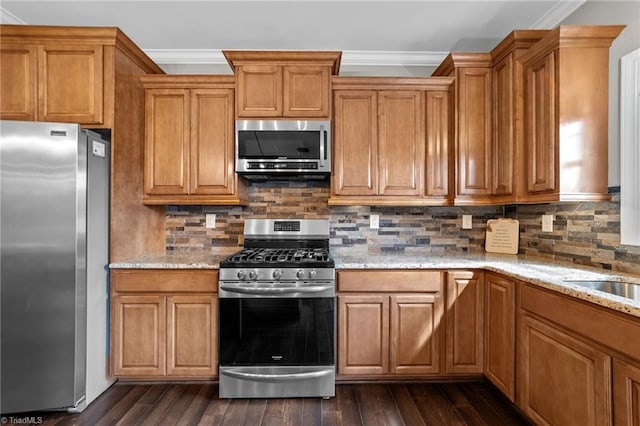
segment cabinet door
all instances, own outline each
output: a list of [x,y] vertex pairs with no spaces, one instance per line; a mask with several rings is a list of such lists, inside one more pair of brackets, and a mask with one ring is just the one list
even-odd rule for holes
[[330,75],[330,67],[322,66],[283,66],[283,115],[289,117],[330,117],[330,91],[329,87]]
[[509,195],[513,193],[514,178],[515,142],[516,137],[514,115],[516,113],[514,91],[514,62],[512,53],[493,67],[493,117],[494,123],[493,130],[493,168],[492,193],[496,195]]
[[617,426],[635,426],[640,425],[640,366],[636,365],[635,366],[615,358],[613,365],[613,397],[614,403],[613,407],[614,413],[614,424]]
[[450,373],[483,373],[483,329],[484,281],[482,272],[464,271],[447,272],[447,286],[446,341],[446,355],[445,372]]
[[376,195],[378,184],[378,148],[377,125],[377,95],[375,91],[346,91],[340,90],[334,92],[334,117],[333,148],[334,152],[332,180],[332,192],[337,195]]
[[426,165],[425,169],[426,181],[425,193],[427,197],[449,197],[449,186],[449,158],[450,152],[449,145],[450,141],[449,136],[449,92],[439,91],[426,92]]
[[239,67],[237,71],[237,105],[238,109],[237,113],[238,117],[275,117],[282,116],[283,109],[282,100],[282,67],[275,65],[245,65]]
[[606,354],[579,340],[528,315],[521,315],[519,319],[518,366],[518,406],[538,425],[607,425],[612,423],[611,406],[611,358]]
[[83,124],[99,124],[103,122],[103,47],[87,45],[58,45],[48,44],[39,47],[39,110],[38,119],[44,121],[76,122]]
[[338,297],[339,314],[338,321],[338,336],[339,340],[338,355],[338,373],[345,375],[364,375],[385,374],[389,372],[389,297],[385,295],[347,295]]
[[166,356],[166,301],[164,296],[116,296],[112,302],[112,321],[114,329],[111,336],[112,338],[113,376],[156,376],[165,374]]
[[457,184],[457,195],[491,195],[492,128],[491,111],[491,88],[491,68],[463,68],[458,71],[458,130],[457,153],[458,157]]
[[528,192],[533,193],[556,190],[557,125],[556,120],[556,69],[554,52],[552,52],[540,61],[525,69],[526,83],[525,101],[526,105],[525,118],[526,122],[527,188]]
[[504,394],[514,402],[515,395],[515,282],[506,279],[493,274],[485,273],[485,309],[484,372],[488,379]]
[[440,356],[441,342],[440,333],[443,305],[440,294],[410,294],[412,295],[390,296],[390,374],[408,374],[412,375],[425,374],[434,374],[440,372]]
[[424,157],[424,143],[425,139],[424,128],[424,92],[418,91],[380,91],[378,95],[378,120],[379,190],[378,195],[410,195],[417,196],[422,194]]
[[37,98],[37,47],[32,45],[10,44],[1,44],[0,49],[0,119],[31,121],[37,120],[36,108]]
[[233,194],[235,189],[234,152],[234,102],[233,91],[228,89],[194,89],[190,91],[191,99],[191,127],[190,150],[190,194]]
[[167,374],[177,376],[217,376],[217,299],[212,296],[168,296],[167,301],[168,314],[167,321]]
[[152,89],[146,91],[145,120],[145,194],[161,194],[180,195],[188,193],[189,161],[189,142],[190,132],[189,95],[188,90],[180,89]]

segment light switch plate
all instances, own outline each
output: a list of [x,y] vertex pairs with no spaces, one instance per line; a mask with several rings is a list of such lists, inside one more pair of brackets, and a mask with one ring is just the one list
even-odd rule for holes
[[370,215],[370,228],[373,229],[378,229],[379,227],[379,215],[372,215],[374,214]]
[[542,215],[542,232],[553,232],[553,224],[554,216],[552,215]]
[[472,229],[472,215],[463,215],[462,218],[462,229]]
[[213,229],[217,228],[216,227],[216,214],[206,214],[206,222],[205,224],[206,228]]

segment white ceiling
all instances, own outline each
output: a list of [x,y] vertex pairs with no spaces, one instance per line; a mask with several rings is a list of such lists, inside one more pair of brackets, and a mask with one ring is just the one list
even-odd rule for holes
[[1,22],[40,25],[117,26],[159,63],[217,63],[225,62],[219,52],[223,49],[319,50],[343,50],[343,64],[383,65],[392,63],[406,65],[437,65],[449,51],[489,50],[513,29],[553,28],[586,0],[543,0],[363,1],[300,0],[296,1],[78,1],[23,1],[2,0],[0,4]]

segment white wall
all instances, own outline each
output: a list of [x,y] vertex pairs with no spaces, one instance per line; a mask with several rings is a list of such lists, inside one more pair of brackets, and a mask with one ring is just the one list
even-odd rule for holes
[[620,35],[613,43],[610,50],[609,95],[609,186],[620,186],[620,58],[640,47],[640,1],[597,1],[589,0],[562,22],[561,25],[606,25],[623,24],[627,26]]

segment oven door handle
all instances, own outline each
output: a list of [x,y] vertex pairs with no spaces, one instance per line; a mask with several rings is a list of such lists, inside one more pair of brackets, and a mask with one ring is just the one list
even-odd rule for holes
[[300,373],[272,374],[250,373],[234,370],[229,370],[221,371],[220,374],[240,379],[245,379],[266,382],[276,382],[296,380],[302,380],[322,377],[330,375],[333,373],[333,369],[328,369],[322,370]]
[[277,295],[293,293],[318,293],[333,289],[333,286],[319,286],[297,287],[280,287],[266,288],[226,286],[222,285],[220,289],[228,292],[237,293],[259,295]]

